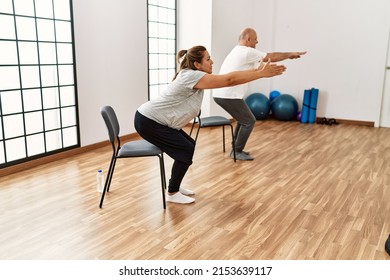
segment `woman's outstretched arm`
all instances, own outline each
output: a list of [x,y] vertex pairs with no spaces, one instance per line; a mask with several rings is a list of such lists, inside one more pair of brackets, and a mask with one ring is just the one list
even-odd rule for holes
[[271,64],[269,59],[268,62],[264,63],[254,70],[236,71],[225,74],[220,75],[208,74],[204,75],[194,87],[196,89],[209,89],[233,86],[246,83],[255,80],[262,78],[266,78],[281,75],[287,68],[283,65]]

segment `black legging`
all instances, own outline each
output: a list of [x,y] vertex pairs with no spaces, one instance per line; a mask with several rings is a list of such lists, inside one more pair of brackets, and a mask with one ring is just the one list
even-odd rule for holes
[[175,160],[174,161],[171,172],[171,177],[169,181],[168,190],[169,193],[178,192],[182,181],[189,167],[192,163],[192,160],[195,148],[195,141],[187,134],[182,130],[177,130],[160,124],[144,116],[137,111],[135,115],[134,122],[135,128],[141,137],[160,148],[165,153]]

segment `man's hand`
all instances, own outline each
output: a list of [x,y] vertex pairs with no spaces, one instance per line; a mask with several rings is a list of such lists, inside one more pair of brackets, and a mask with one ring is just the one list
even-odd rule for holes
[[301,56],[306,54],[306,50],[305,52],[291,52],[289,56],[289,59],[296,59],[301,57]]

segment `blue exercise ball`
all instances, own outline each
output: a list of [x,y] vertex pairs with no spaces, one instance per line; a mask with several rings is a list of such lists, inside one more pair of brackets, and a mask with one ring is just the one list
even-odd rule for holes
[[245,100],[246,103],[257,120],[262,120],[267,118],[269,114],[270,110],[270,102],[269,100],[264,94],[260,93],[251,93]]
[[269,97],[270,102],[271,102],[277,97],[281,95],[281,93],[279,91],[275,90],[274,90],[270,92]]
[[298,110],[298,104],[296,100],[293,96],[286,94],[281,94],[281,95],[275,98],[271,104],[271,108],[272,114],[277,120],[286,121],[288,121],[296,119]]

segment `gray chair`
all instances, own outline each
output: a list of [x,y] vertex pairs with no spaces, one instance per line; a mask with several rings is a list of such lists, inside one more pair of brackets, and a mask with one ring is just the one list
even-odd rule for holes
[[230,126],[231,131],[232,145],[232,149],[234,158],[234,162],[236,162],[235,142],[232,122],[228,118],[221,116],[217,116],[201,117],[201,112],[199,112],[198,117],[194,118],[189,135],[191,136],[194,129],[196,123],[198,123],[198,126],[195,137],[196,142],[199,134],[200,128],[211,127],[217,127],[221,126],[222,127],[223,137],[223,152],[225,152],[225,126]]
[[113,151],[110,164],[101,198],[99,207],[102,208],[105,193],[109,191],[117,159],[124,158],[144,157],[155,156],[159,157],[160,168],[161,184],[163,204],[164,209],[166,209],[166,202],[165,197],[166,183],[164,162],[163,153],[159,148],[145,140],[136,140],[124,143],[121,147],[120,137],[119,136],[120,128],[118,120],[115,112],[111,106],[105,106],[101,108],[101,113],[107,128],[109,136],[109,140],[112,146]]

